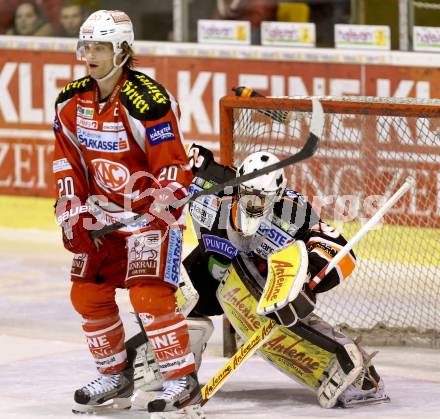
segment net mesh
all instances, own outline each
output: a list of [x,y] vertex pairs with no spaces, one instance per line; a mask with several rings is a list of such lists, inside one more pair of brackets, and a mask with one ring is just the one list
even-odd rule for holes
[[[366,235],[354,249],[358,259],[358,267],[347,281],[330,291],[318,296],[317,313],[331,323],[340,325],[354,333],[369,331],[374,343],[415,344],[440,347],[440,105],[440,101],[433,100],[357,98],[321,98],[325,114],[325,126],[322,140],[316,155],[307,161],[287,168],[288,186],[304,195],[325,220],[335,226],[349,239],[402,184],[408,175],[416,179],[416,187],[410,190],[387,214],[379,225]],[[250,153],[262,150],[271,151],[283,159],[300,150],[309,133],[311,110],[294,111],[303,108],[307,98],[291,98],[285,102],[285,110],[273,99],[258,100],[258,108],[251,108],[248,101],[245,108],[232,106],[232,138],[222,140],[222,155],[227,147],[232,147],[233,164],[237,166]]]

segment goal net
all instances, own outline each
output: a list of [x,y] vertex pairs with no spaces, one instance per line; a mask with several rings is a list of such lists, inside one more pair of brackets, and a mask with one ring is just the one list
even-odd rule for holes
[[[364,237],[354,249],[358,259],[358,267],[347,281],[318,297],[317,313],[332,324],[342,326],[350,334],[364,334],[369,344],[407,344],[440,347],[440,101],[428,100],[360,97],[320,98],[325,114],[325,125],[321,144],[315,156],[304,162],[287,168],[288,186],[304,195],[323,218],[342,232],[348,240],[403,183],[409,175],[416,180],[416,187],[410,190],[387,214],[379,225]],[[238,166],[250,152],[265,150],[273,152],[283,159],[298,151],[303,145],[309,132],[311,116],[311,98],[245,98],[228,96],[221,100],[221,162]]]

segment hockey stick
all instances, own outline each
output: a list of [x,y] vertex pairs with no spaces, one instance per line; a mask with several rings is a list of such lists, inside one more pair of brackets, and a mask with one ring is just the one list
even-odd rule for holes
[[[226,363],[208,382],[202,389],[202,400],[201,405],[207,403],[210,399],[238,369],[242,365],[252,356],[280,326],[273,320],[268,320],[261,325],[248,340]],[[399,189],[347,243],[330,262],[326,264],[316,276],[309,282],[311,289],[314,289],[321,281],[351,250],[360,240],[360,239],[378,223],[382,217],[409,189],[415,185],[415,180],[409,176]]]
[[202,406],[220,389],[231,375],[253,355],[258,348],[262,346],[265,342],[278,328],[277,323],[273,320],[268,320],[262,324],[246,342],[241,347],[225,364],[203,387],[201,391],[202,395]]
[[387,211],[411,188],[415,186],[415,180],[411,177],[407,177],[404,183],[389,199],[351,239],[347,243],[329,263],[317,273],[313,279],[309,283],[311,289],[313,290],[321,281],[342,259],[360,240],[364,235],[376,225]]
[[[195,200],[202,196],[215,194],[222,191],[226,188],[232,188],[244,182],[258,177],[299,162],[309,158],[314,155],[319,145],[323,130],[324,124],[324,115],[322,107],[320,103],[317,99],[312,99],[312,116],[309,134],[305,144],[299,152],[289,157],[271,165],[246,175],[231,179],[225,182],[213,186],[209,189],[203,190],[176,201],[169,205],[171,207],[175,209]],[[92,231],[90,234],[92,239],[96,239],[133,223],[141,221],[146,218],[149,214],[139,214],[135,216],[128,218],[123,221],[106,226],[99,230]]]

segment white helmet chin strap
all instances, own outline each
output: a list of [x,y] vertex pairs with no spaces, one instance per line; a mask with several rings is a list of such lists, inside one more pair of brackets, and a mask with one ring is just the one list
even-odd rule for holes
[[127,54],[122,62],[118,65],[116,63],[116,58],[117,54],[114,54],[113,57],[113,67],[111,71],[108,74],[101,78],[94,78],[96,81],[101,82],[106,80],[112,77],[119,69],[123,67],[123,66],[127,61],[129,57],[129,55]]

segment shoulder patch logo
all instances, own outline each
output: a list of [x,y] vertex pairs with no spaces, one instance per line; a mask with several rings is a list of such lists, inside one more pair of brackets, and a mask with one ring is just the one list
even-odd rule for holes
[[139,80],[141,84],[147,88],[147,91],[150,96],[154,102],[161,104],[165,104],[169,102],[169,99],[153,81],[143,74],[137,74],[135,77]]
[[69,83],[65,86],[63,88],[61,91],[63,94],[71,90],[78,90],[87,87],[87,86],[91,80],[90,79],[89,77],[85,77],[85,78],[77,80],[74,81]]
[[81,93],[89,91],[93,88],[93,80],[89,77],[84,77],[84,78],[73,81],[64,86],[59,93],[56,102],[58,104],[65,101],[70,99],[77,93]]
[[164,122],[158,124],[151,127],[146,128],[146,135],[149,142],[152,146],[160,144],[166,141],[170,141],[175,139],[175,137],[172,126],[170,122]]
[[139,112],[139,113],[143,114],[149,110],[150,106],[148,102],[144,96],[144,92],[139,92],[138,86],[136,85],[130,80],[126,80],[120,93],[125,95],[127,99]]

